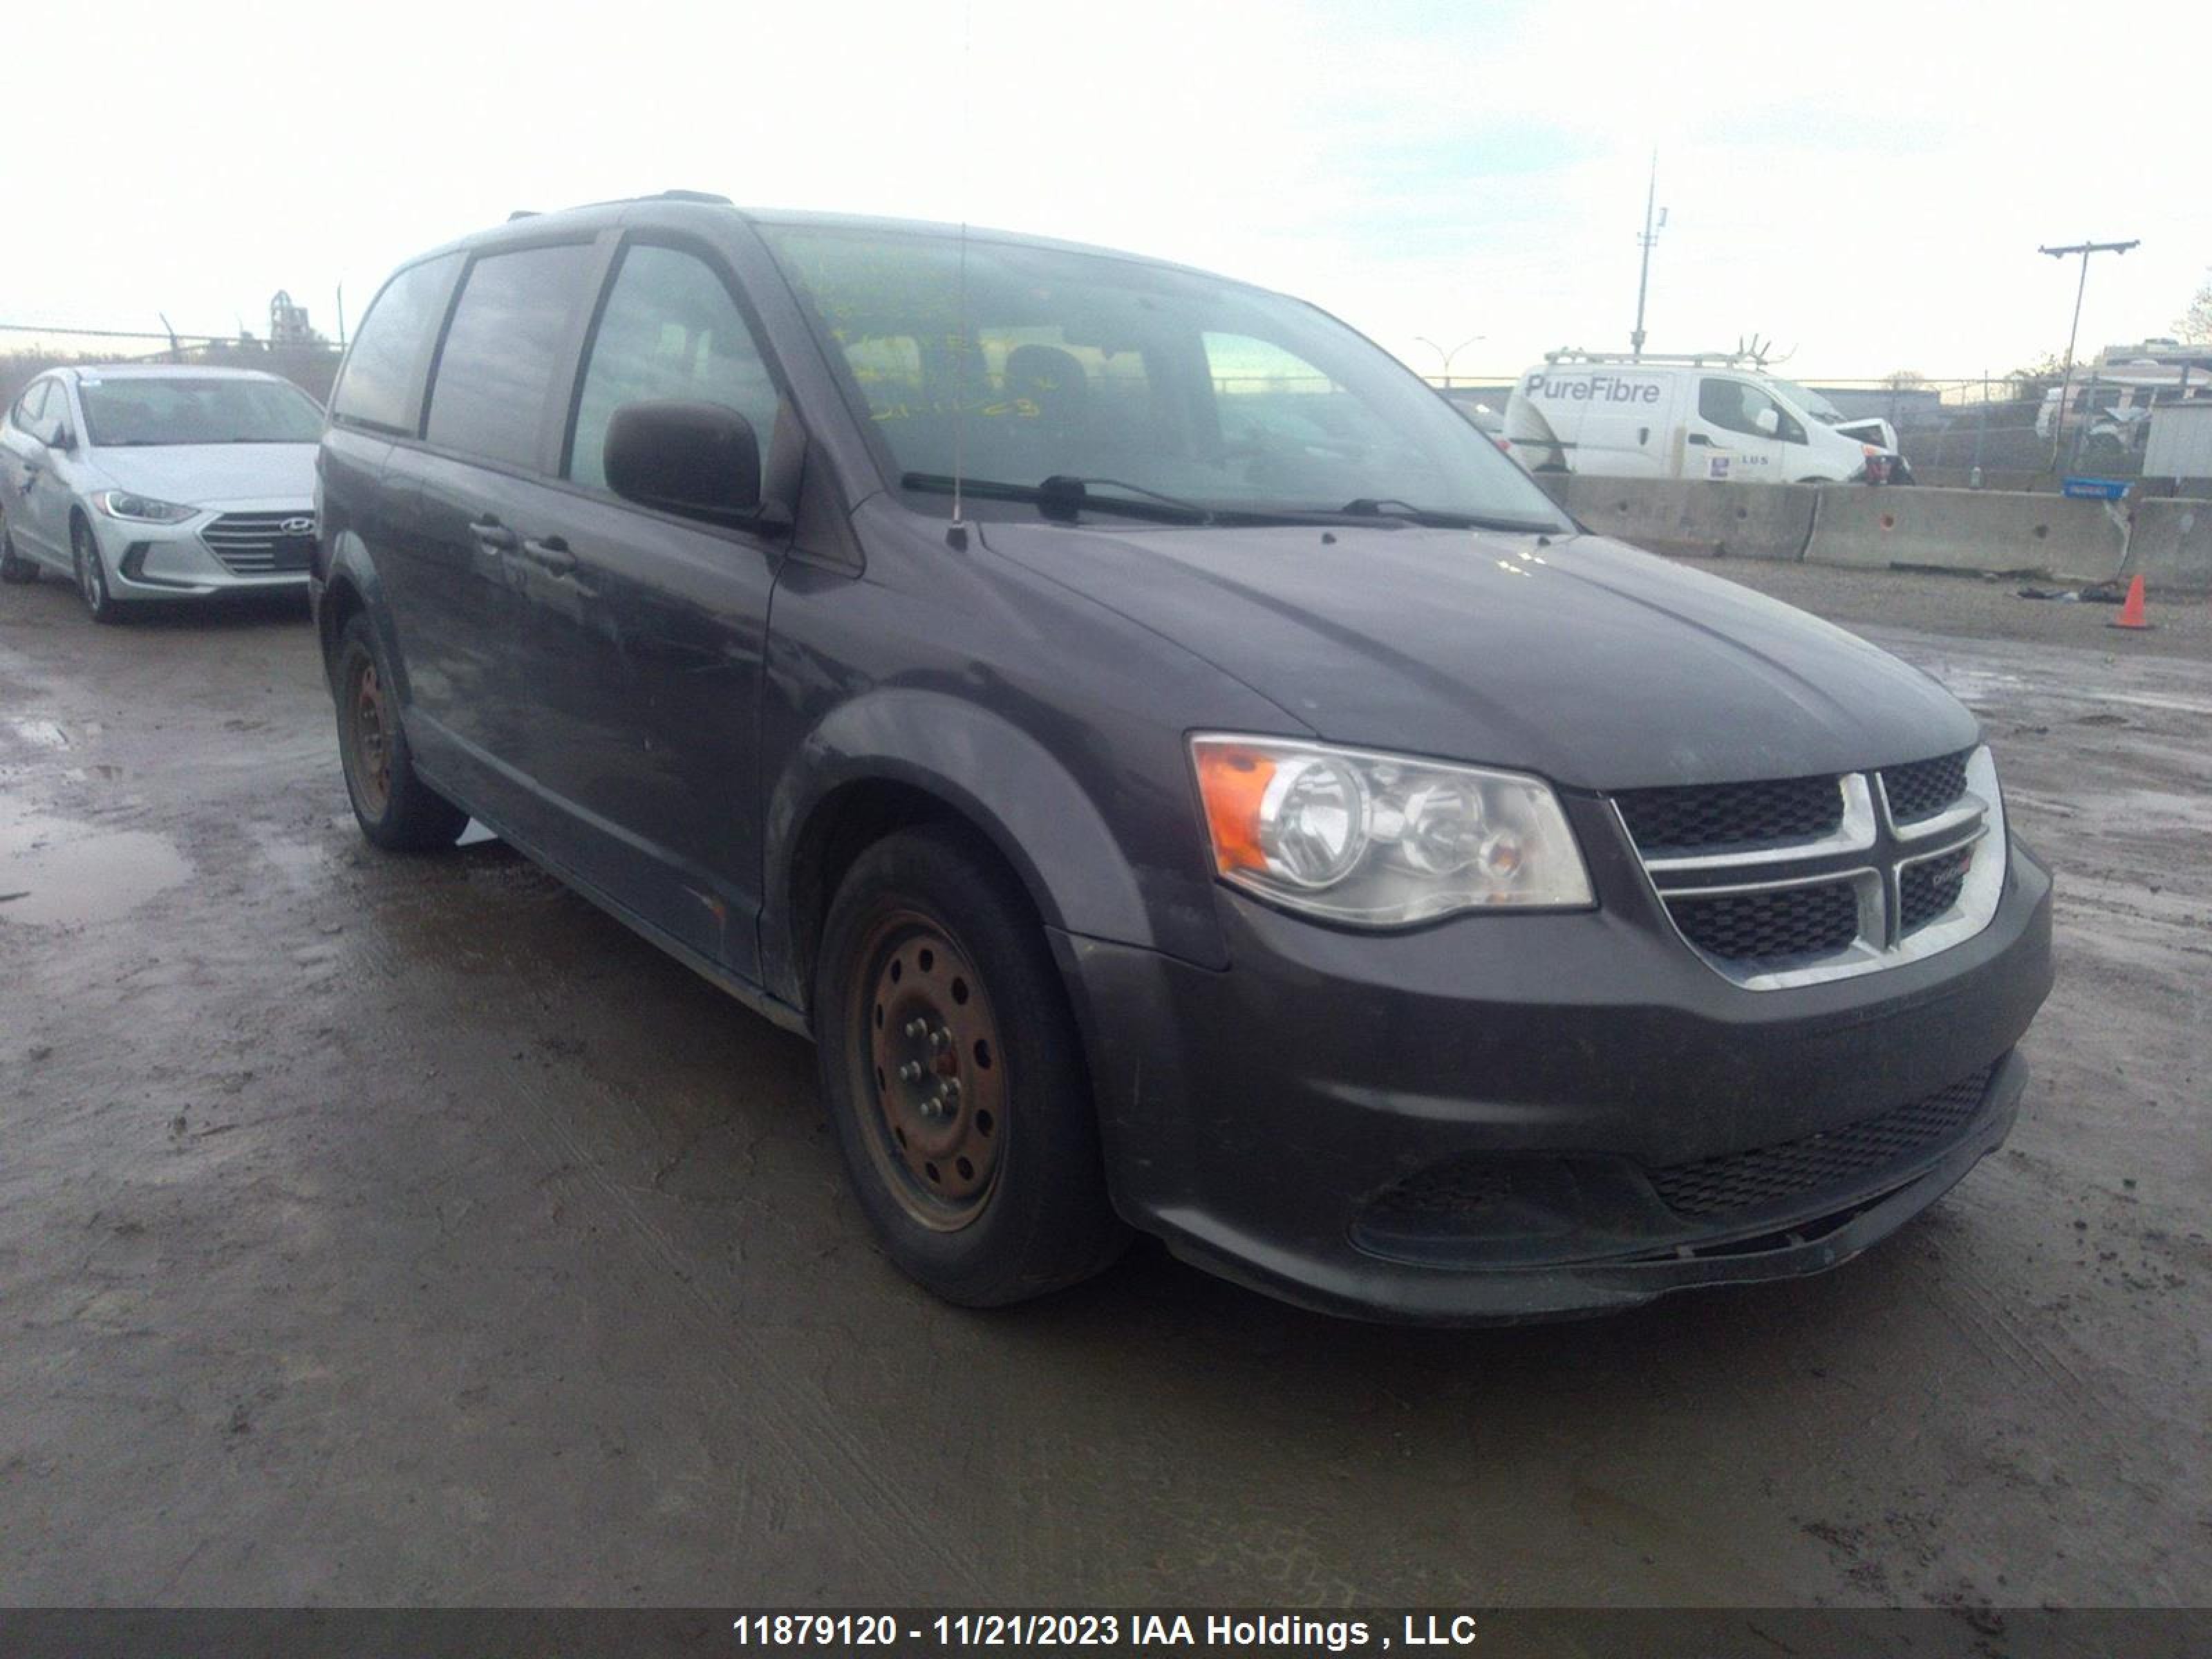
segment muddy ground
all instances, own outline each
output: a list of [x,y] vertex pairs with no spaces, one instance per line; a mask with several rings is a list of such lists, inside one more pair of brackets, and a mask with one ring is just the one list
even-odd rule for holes
[[806,1045],[769,1029],[494,842],[422,860],[371,853],[347,817],[310,631],[295,611],[92,627],[60,584],[0,591],[0,1600],[142,1602],[933,1601],[2087,1604],[2212,1601],[2211,1324],[2212,658],[2201,623],[2121,636],[2102,607],[2035,605],[1974,583],[1729,563],[1719,568],[1856,625],[1951,684],[1987,720],[2021,829],[2059,868],[2059,988],[2027,1045],[2036,1074],[2011,1144],[1903,1235],[1823,1279],[1677,1299],[1600,1322],[1457,1334],[1364,1328],[1285,1310],[1141,1249],[1109,1279],[1046,1304],[988,1316],[950,1310],[909,1287],[871,1249],[818,1114]]

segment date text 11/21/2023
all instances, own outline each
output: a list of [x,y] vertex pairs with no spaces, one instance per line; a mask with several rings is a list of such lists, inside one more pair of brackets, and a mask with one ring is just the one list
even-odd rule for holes
[[1019,1611],[902,1616],[896,1613],[756,1613],[732,1620],[732,1632],[739,1646],[784,1649],[919,1649],[938,1652],[985,1649],[1160,1647],[1263,1650],[1340,1653],[1359,1650],[1466,1648],[1477,1641],[1476,1620],[1467,1613],[1404,1614],[1395,1633],[1378,1620],[1284,1613],[1206,1613]]

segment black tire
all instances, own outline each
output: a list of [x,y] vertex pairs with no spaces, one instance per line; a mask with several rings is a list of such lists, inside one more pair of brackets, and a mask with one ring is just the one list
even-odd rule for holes
[[[820,1078],[829,1115],[857,1194],[888,1255],[910,1277],[946,1301],[976,1308],[1042,1296],[1089,1278],[1111,1264],[1128,1240],[1107,1195],[1097,1118],[1073,1015],[1038,920],[1020,888],[979,843],[951,827],[898,832],[866,850],[847,874],[830,906],[814,976],[813,1013]],[[916,1083],[892,1060],[903,1052],[921,1072]],[[934,1090],[937,1117],[922,1117]]]
[[81,518],[71,518],[71,544],[78,595],[94,623],[111,626],[123,621],[123,606],[115,599],[108,587],[106,569],[88,524]]
[[0,581],[11,585],[28,585],[38,580],[39,568],[33,562],[20,556],[15,549],[11,531],[0,525]]
[[428,787],[414,771],[389,668],[366,615],[356,614],[343,629],[331,664],[341,757],[349,799],[363,835],[376,846],[396,851],[432,850],[451,847],[465,828],[470,816]]

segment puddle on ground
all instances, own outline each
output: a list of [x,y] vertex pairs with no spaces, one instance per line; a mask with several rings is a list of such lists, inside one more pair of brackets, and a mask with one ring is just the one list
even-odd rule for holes
[[310,892],[327,884],[329,863],[326,849],[310,841],[289,838],[274,826],[263,824],[249,826],[248,832],[254,842],[257,864],[273,872],[295,891]]
[[0,795],[0,925],[73,925],[107,921],[127,913],[155,895],[185,880],[192,868],[167,837],[148,831],[109,830],[29,810],[21,803]]

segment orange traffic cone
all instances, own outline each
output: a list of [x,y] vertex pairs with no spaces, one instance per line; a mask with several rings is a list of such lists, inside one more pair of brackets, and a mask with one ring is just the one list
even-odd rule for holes
[[2137,574],[2131,580],[2118,618],[2108,623],[2109,627],[2136,630],[2148,629],[2151,626],[2145,617],[2145,586],[2143,576]]

